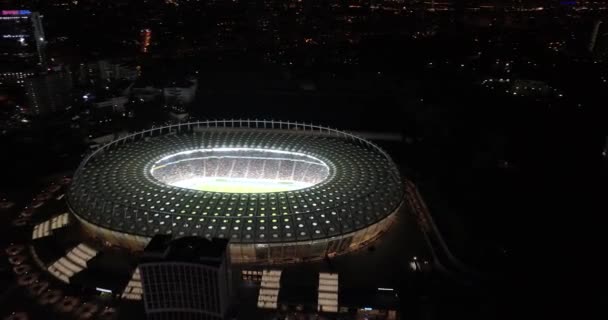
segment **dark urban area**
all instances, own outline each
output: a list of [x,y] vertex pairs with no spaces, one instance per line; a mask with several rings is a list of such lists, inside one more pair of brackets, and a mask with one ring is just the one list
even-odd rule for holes
[[608,0],[551,0],[0,0],[0,319],[355,319],[359,320],[442,319],[594,318],[605,313],[607,304],[602,222],[608,187]]

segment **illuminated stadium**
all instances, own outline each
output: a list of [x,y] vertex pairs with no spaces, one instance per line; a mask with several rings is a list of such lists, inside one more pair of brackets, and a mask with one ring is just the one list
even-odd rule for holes
[[388,229],[402,203],[403,191],[399,172],[390,157],[373,143],[348,133],[328,128],[291,122],[239,120],[187,123],[150,129],[120,138],[100,148],[85,158],[76,172],[68,194],[68,205],[88,234],[104,242],[140,251],[155,234],[172,234],[176,237],[189,236],[229,238],[232,261],[238,263],[279,263],[316,259],[348,252],[368,245]]

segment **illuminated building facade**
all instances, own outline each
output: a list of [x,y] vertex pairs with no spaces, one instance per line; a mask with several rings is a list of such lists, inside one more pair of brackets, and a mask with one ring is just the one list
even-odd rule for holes
[[4,81],[11,81],[12,78],[16,81],[21,81],[20,76],[30,73],[39,68],[46,68],[46,62],[45,45],[46,41],[44,31],[42,24],[42,16],[37,12],[32,12],[28,10],[2,10],[0,13],[0,67],[0,75]]
[[151,44],[152,31],[149,29],[144,29],[140,31],[140,52],[143,53],[148,53],[150,44]]

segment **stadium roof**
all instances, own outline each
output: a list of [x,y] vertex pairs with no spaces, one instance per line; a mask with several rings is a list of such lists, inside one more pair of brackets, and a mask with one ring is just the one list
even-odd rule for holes
[[[226,238],[237,243],[260,243],[305,241],[343,235],[371,225],[392,213],[401,203],[403,192],[398,171],[392,161],[386,154],[369,142],[346,134],[337,135],[330,130],[311,131],[278,129],[195,127],[183,127],[149,132],[131,135],[103,148],[83,161],[75,175],[68,196],[68,201],[74,213],[83,219],[100,227],[123,233],[148,237],[171,233],[175,236],[197,236]],[[285,192],[263,193],[225,193],[191,190],[163,184],[149,174],[151,164],[168,155],[184,151],[211,148],[250,148],[279,150],[311,155],[327,164],[331,171],[330,177],[315,185],[304,189]]]

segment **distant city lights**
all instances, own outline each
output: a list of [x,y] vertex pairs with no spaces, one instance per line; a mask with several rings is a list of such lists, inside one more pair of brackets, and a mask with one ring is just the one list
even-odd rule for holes
[[150,46],[152,33],[150,29],[142,29],[140,33],[140,37],[141,37],[140,41],[141,45],[140,46],[140,50],[143,54],[148,52],[148,47]]
[[6,39],[15,38],[22,38],[29,37],[29,35],[18,34],[16,35],[10,34],[6,34],[1,36]]
[[27,10],[3,10],[2,9],[1,14],[5,16],[18,15],[30,15],[31,13],[31,11]]

